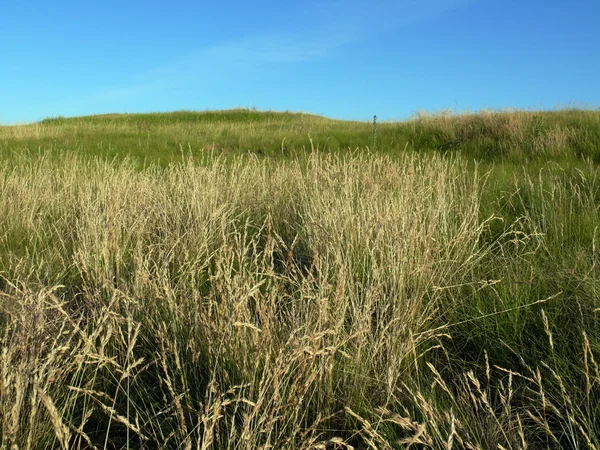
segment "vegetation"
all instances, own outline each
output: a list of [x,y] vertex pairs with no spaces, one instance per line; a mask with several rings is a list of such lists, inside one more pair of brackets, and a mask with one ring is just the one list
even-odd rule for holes
[[406,122],[385,122],[377,124],[377,149],[373,149],[373,127],[371,122],[339,121],[313,115],[239,110],[208,112],[180,112],[165,114],[118,114],[84,117],[47,119],[39,123],[14,127],[0,127],[0,153],[4,158],[39,151],[58,153],[68,150],[103,158],[133,158],[138,164],[145,162],[167,165],[191,154],[197,156],[211,149],[230,156],[249,153],[274,158],[300,156],[313,148],[328,152],[348,154],[348,150],[368,149],[394,156],[411,151],[461,152],[466,158],[489,162],[511,162],[521,166],[527,161],[545,161],[569,162],[588,159],[600,164],[600,111],[570,110],[537,112],[515,111],[454,115],[450,113],[429,114],[421,113]]
[[315,116],[238,110],[226,112],[120,115],[50,119],[34,124],[0,129],[0,448],[392,449],[413,448],[451,449],[600,448],[600,145],[600,112],[579,110],[422,115],[401,123],[378,123],[375,148],[371,123],[336,121]]

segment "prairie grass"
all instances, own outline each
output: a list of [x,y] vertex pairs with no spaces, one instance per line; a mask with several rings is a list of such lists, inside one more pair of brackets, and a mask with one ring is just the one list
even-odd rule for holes
[[[521,112],[455,116],[421,116],[402,124],[378,124],[377,148],[338,152],[319,144],[318,134],[302,150],[301,121],[321,130],[336,129],[340,137],[363,126],[316,118],[241,112],[239,128],[225,115],[203,113],[210,126],[197,123],[199,114],[61,119],[1,130],[5,158],[0,163],[0,448],[364,449],[437,448],[442,449],[600,448],[600,332],[597,315],[600,310],[600,175],[592,148],[576,156],[574,146],[597,139],[592,125],[583,137],[578,128],[597,120],[594,112],[565,111],[541,115],[548,130],[530,141],[535,115]],[[189,133],[238,133],[239,147],[183,151],[171,158],[166,135],[174,139],[189,126]],[[116,158],[99,152],[98,143],[112,142],[125,147],[133,126],[157,119],[135,132],[148,139],[141,147],[160,149],[169,157],[160,161],[133,148]],[[271,122],[292,136],[275,150],[240,151]],[[414,131],[422,146],[395,152],[388,133],[395,127]],[[468,146],[487,139],[493,130],[504,130],[502,158]],[[440,132],[431,142],[461,140],[460,148],[441,149],[429,144],[420,129]],[[372,124],[366,124],[366,143],[372,142]]]
[[192,155],[198,159],[209,149],[229,157],[249,153],[265,158],[298,158],[315,147],[321,151],[345,154],[360,149],[396,157],[409,151],[421,153],[453,153],[459,151],[467,158],[489,163],[538,163],[552,160],[562,164],[588,160],[600,163],[600,110],[563,109],[555,111],[482,111],[478,113],[420,113],[405,122],[377,122],[377,149],[374,145],[372,122],[343,121],[307,114],[263,112],[242,110],[148,114],[112,114],[97,116],[47,119],[41,122],[22,126],[0,127],[0,157],[17,160],[24,154],[59,154],[65,150],[76,150],[79,154],[111,159],[130,158],[136,165],[157,164],[164,166]]

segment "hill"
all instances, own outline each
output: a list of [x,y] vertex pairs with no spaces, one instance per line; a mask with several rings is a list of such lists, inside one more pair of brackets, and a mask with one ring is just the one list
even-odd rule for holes
[[499,111],[458,114],[419,114],[407,121],[378,123],[374,137],[372,122],[341,121],[308,114],[265,112],[238,109],[226,111],[156,113],[152,114],[113,114],[68,118],[50,118],[34,124],[0,128],[0,150],[3,154],[26,150],[76,150],[84,154],[111,158],[127,156],[131,158],[158,161],[164,164],[180,158],[182,152],[195,154],[210,149],[230,155],[252,152],[264,156],[282,156],[300,153],[312,148],[330,152],[353,150],[360,148],[395,156],[405,151],[436,152],[460,151],[464,155],[479,161],[506,162],[587,159],[600,163],[600,111],[572,109],[553,111]]
[[600,448],[600,219],[599,112],[578,110],[419,115],[404,122],[378,123],[375,137],[372,123],[338,121],[311,115],[238,110],[234,111],[54,118],[23,126],[0,129],[0,448],[288,449],[435,449]]

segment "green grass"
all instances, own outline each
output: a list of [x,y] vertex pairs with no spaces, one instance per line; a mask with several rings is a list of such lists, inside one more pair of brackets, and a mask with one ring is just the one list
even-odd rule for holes
[[[116,114],[71,118],[54,118],[30,125],[0,128],[0,155],[10,158],[25,152],[76,150],[83,154],[109,158],[129,157],[139,162],[150,161],[164,164],[181,159],[182,155],[197,155],[212,149],[230,155],[251,153],[276,158],[304,153],[308,149],[315,148],[327,152],[348,152],[373,146],[372,123],[340,121],[304,114],[232,110],[212,112],[182,112],[155,114]],[[379,123],[377,130],[377,149],[371,149],[394,157],[407,151],[448,153],[460,151],[464,156],[486,162],[511,162],[520,166],[524,161],[543,161],[572,162],[589,159],[600,164],[600,111],[567,109],[558,111],[513,111],[455,115],[444,113],[433,115],[421,114],[406,122]]]
[[419,115],[406,122],[377,124],[377,148],[373,148],[372,123],[338,121],[312,115],[235,110],[48,119],[36,124],[0,128],[0,448],[201,448],[206,449],[333,448],[600,448],[600,111],[575,110]]

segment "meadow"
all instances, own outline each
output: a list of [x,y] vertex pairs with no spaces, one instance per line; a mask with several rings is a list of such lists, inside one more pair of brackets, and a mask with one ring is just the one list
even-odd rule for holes
[[338,121],[312,115],[241,110],[53,118],[29,125],[0,126],[0,449],[17,449],[421,449],[598,449],[600,440],[600,110],[567,109],[554,111],[483,111],[475,114],[422,113],[402,122],[373,123]]

